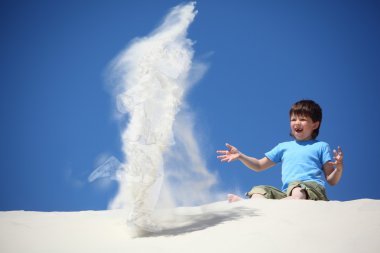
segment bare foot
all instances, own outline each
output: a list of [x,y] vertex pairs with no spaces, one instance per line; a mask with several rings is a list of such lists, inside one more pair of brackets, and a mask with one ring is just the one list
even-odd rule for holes
[[236,202],[242,200],[242,198],[236,195],[232,194],[228,194],[227,197],[227,199],[229,203]]

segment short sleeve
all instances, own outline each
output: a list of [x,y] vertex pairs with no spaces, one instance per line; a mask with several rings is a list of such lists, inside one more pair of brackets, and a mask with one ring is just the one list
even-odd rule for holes
[[324,145],[322,147],[322,158],[321,156],[322,160],[322,165],[323,165],[327,162],[331,161],[332,159],[332,154],[330,146],[326,143],[324,143]]
[[270,160],[275,163],[278,163],[282,161],[282,158],[283,152],[281,147],[279,143],[277,146],[276,146],[271,150],[265,153],[265,156]]

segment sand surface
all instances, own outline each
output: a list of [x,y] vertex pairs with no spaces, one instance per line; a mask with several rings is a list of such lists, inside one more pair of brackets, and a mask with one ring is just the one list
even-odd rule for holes
[[42,212],[18,211],[0,212],[0,252],[4,253],[85,252],[97,253],[102,252],[145,252],[165,253],[170,252],[182,253],[217,252],[241,253],[246,252],[321,252],[356,252],[376,253],[380,252],[380,200],[361,199],[352,201],[342,202],[335,201],[325,202],[306,201],[246,200],[230,204],[224,201],[196,207],[185,207],[157,210],[156,217],[164,231],[154,234],[141,234],[137,237],[135,232],[126,226],[126,212],[122,210],[68,212]]

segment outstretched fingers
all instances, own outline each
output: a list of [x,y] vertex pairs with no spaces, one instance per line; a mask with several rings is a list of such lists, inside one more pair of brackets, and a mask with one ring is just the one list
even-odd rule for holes
[[229,150],[219,150],[215,151],[219,154],[222,154],[219,156],[216,157],[222,161],[220,162],[230,162],[237,159],[239,156],[239,152],[237,148],[227,143],[225,144],[228,149]]
[[335,159],[337,157],[342,157],[343,159],[343,153],[339,145],[336,151],[334,148],[333,153],[334,151],[334,155]]
[[335,162],[334,163],[335,165],[342,164],[343,162],[343,153],[340,147],[339,145],[336,151],[335,149],[333,150]]
[[235,147],[233,147],[233,146],[228,143],[226,143],[225,146],[230,150]]
[[233,146],[228,143],[225,144],[229,151],[229,152],[233,153],[237,153],[238,151],[238,149],[237,148]]
[[226,150],[218,150],[217,153],[219,154],[223,154],[219,156],[216,157],[222,161],[220,162],[225,162],[229,160],[228,155],[229,152]]

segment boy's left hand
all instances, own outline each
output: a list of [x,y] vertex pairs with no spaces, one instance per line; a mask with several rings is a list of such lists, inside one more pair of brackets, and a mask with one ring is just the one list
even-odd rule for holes
[[335,162],[333,162],[333,165],[337,168],[335,169],[341,170],[343,167],[343,153],[340,147],[341,146],[338,146],[338,150],[333,150]]
[[338,150],[333,149],[333,157],[335,161],[330,161],[325,164],[324,168],[330,170],[331,170],[331,172],[335,169],[342,170],[343,168],[343,153],[340,147],[338,145]]

